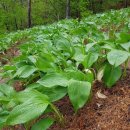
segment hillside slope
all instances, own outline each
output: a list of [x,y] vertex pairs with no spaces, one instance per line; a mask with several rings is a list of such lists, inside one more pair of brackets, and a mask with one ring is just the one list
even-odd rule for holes
[[130,100],[129,93],[130,82],[129,69],[127,69],[130,58],[130,8],[117,11],[110,11],[105,13],[93,15],[79,22],[76,20],[65,20],[46,26],[41,26],[0,36],[0,60],[1,64],[0,69],[0,129],[17,129],[39,130],[44,128],[54,130],[71,130],[75,129],[80,130],[91,130],[95,129],[100,130],[107,130],[111,129],[116,130],[129,130],[129,108]]

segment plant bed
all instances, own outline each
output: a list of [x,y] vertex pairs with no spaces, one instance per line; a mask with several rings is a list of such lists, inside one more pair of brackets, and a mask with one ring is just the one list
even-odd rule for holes
[[[67,96],[62,99],[55,104],[63,114],[65,119],[65,123],[64,126],[60,126],[60,124],[56,123],[51,127],[47,130],[113,130],[129,130],[130,128],[130,70],[128,70],[127,75],[127,77],[117,82],[117,83],[113,88],[109,89],[104,88],[103,84],[97,82],[93,87],[93,97],[90,102],[81,109],[79,110],[77,114],[74,114],[73,108]],[[22,125],[18,125],[14,127],[13,126],[13,130],[25,130]],[[98,97],[97,93],[100,89],[102,94],[106,95],[106,99],[101,96]],[[12,130],[9,128],[5,128],[1,130]]]
[[[93,97],[91,101],[91,102],[86,105],[80,110],[78,112],[76,115],[74,114],[73,109],[70,102],[69,103],[69,99],[66,97],[62,100],[57,103],[57,105],[65,117],[66,121],[64,129],[62,126],[61,128],[59,124],[57,124],[53,125],[49,130],[129,130],[130,128],[130,71],[128,71],[128,76],[124,79],[120,80],[113,88],[109,89],[105,89],[104,86],[100,83],[96,83],[93,88]],[[106,99],[98,98],[97,95],[97,90],[98,92],[101,88],[102,93],[106,95],[107,97]]]
[[[104,14],[99,14],[83,20],[80,23],[75,20],[66,20],[47,26],[37,27],[21,33],[24,34],[29,34],[28,41],[13,48],[13,55],[7,64],[0,66],[0,72],[1,79],[9,79],[5,84],[0,83],[0,128],[9,127],[16,130],[24,129],[29,130],[36,130],[47,129],[54,123],[50,130],[56,129],[54,130],[89,129],[112,129],[117,126],[121,129],[129,128],[127,122],[129,123],[128,111],[129,111],[129,78],[130,71],[127,69],[130,58],[130,39],[129,30],[130,30],[128,14],[126,15],[125,11],[121,12],[112,12]],[[113,16],[117,15],[116,17],[124,14],[126,19],[121,22],[119,17],[113,21]],[[104,23],[104,18],[106,18],[110,19],[110,23],[106,20]],[[100,29],[108,29],[104,32],[100,31]],[[119,127],[123,121],[123,128]],[[12,52],[10,49],[4,52]],[[107,28],[109,24],[111,28]],[[119,28],[121,24],[123,28]],[[110,17],[107,17],[109,13]],[[118,24],[114,24],[118,22]]]

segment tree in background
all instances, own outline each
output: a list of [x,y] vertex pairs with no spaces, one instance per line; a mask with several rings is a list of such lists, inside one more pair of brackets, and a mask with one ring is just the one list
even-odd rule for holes
[[1,0],[0,3],[0,32],[9,31],[21,29],[25,28],[27,24],[26,23],[27,16],[26,5],[25,0],[16,0],[18,1],[12,0]]
[[67,0],[66,9],[66,19],[69,19],[70,17],[70,0]]
[[82,17],[87,17],[92,11],[92,13],[96,13],[108,10],[109,9],[118,9],[124,7],[128,7],[130,4],[130,0],[0,0],[0,32],[7,32],[34,26],[39,25],[51,23],[58,21],[62,19],[69,18],[78,18],[79,20],[79,22]]
[[28,26],[30,29],[32,21],[31,18],[31,0],[28,0]]
[[125,0],[125,8],[127,8],[128,4],[128,0]]

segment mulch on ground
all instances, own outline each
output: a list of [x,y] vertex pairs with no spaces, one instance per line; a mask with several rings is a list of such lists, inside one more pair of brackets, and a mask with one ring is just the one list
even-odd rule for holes
[[17,41],[10,47],[2,53],[0,53],[0,65],[2,65],[9,64],[11,59],[17,56],[19,56],[20,53],[19,46],[20,45],[26,42],[28,40],[25,36],[25,38],[23,38]]
[[[123,79],[118,82],[114,87],[110,89],[106,89],[103,84],[99,83],[96,83],[93,88],[93,93],[92,100],[81,109],[79,110],[77,114],[74,114],[74,112],[71,104],[68,98],[66,97],[57,103],[57,105],[60,110],[63,114],[66,120],[64,128],[62,127],[57,123],[52,126],[49,130],[130,130],[130,71],[129,71],[126,78]],[[98,92],[101,88],[101,93],[107,96],[107,98],[106,99],[98,98],[97,95],[97,90]]]
[[[114,87],[110,89],[106,89],[102,83],[95,83],[94,87],[93,88],[93,95],[91,101],[87,104],[81,109],[79,110],[77,114],[74,114],[73,108],[67,96],[61,100],[57,102],[56,101],[56,105],[64,116],[65,120],[65,124],[64,126],[60,126],[60,124],[56,123],[48,130],[130,130],[130,70],[128,70],[127,77],[124,78],[118,82],[117,83]],[[18,125],[12,128],[14,129],[13,130],[24,130],[26,129],[22,125]],[[99,90],[102,94],[106,95],[107,98],[102,98],[96,95]],[[12,129],[8,128],[2,129],[4,130],[12,130]]]
[[[25,38],[23,38],[17,41],[9,48],[2,53],[0,53],[0,66],[8,65],[11,64],[11,60],[15,57],[19,56],[20,55],[20,51],[19,46],[20,45],[26,41],[27,41],[27,40],[26,36]],[[0,77],[0,84],[3,83],[4,83],[9,79],[2,79],[2,77]],[[1,68],[0,70],[0,74],[2,72]]]
[[[65,119],[65,125],[61,127],[58,123],[56,123],[48,130],[130,130],[130,70],[128,70],[127,77],[124,78],[118,82],[117,83],[114,87],[110,89],[106,89],[102,83],[95,83],[93,87],[93,95],[91,101],[87,104],[75,114],[73,110],[73,108],[67,96],[61,100],[56,103],[56,105],[59,109],[60,111],[63,115]],[[16,47],[12,47],[11,50],[7,51],[12,53],[11,54],[6,52],[5,55],[2,55],[2,57],[5,56],[8,57],[10,54],[12,58],[19,55],[19,49]],[[100,90],[102,91],[100,92],[108,97],[104,99],[97,96],[97,92]],[[22,125],[18,125],[14,127],[13,126],[13,130],[25,130]],[[21,91],[21,87],[20,86],[17,82],[14,87],[15,89],[19,91],[19,87]],[[9,128],[5,128],[7,129],[2,129],[5,130],[12,130]],[[3,82],[1,81],[0,81],[1,84]],[[4,63],[2,64],[6,64],[8,63]]]

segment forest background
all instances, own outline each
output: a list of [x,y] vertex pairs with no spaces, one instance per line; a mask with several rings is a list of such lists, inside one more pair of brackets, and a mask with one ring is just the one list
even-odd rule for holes
[[67,18],[67,19],[72,18],[78,18],[79,20],[84,17],[88,17],[90,15],[94,13],[98,13],[106,11],[112,9],[116,9],[125,8],[129,6],[130,4],[130,0],[0,0],[0,33],[2,33],[19,30],[25,29],[25,28],[34,26],[38,25],[42,25],[51,23]]

